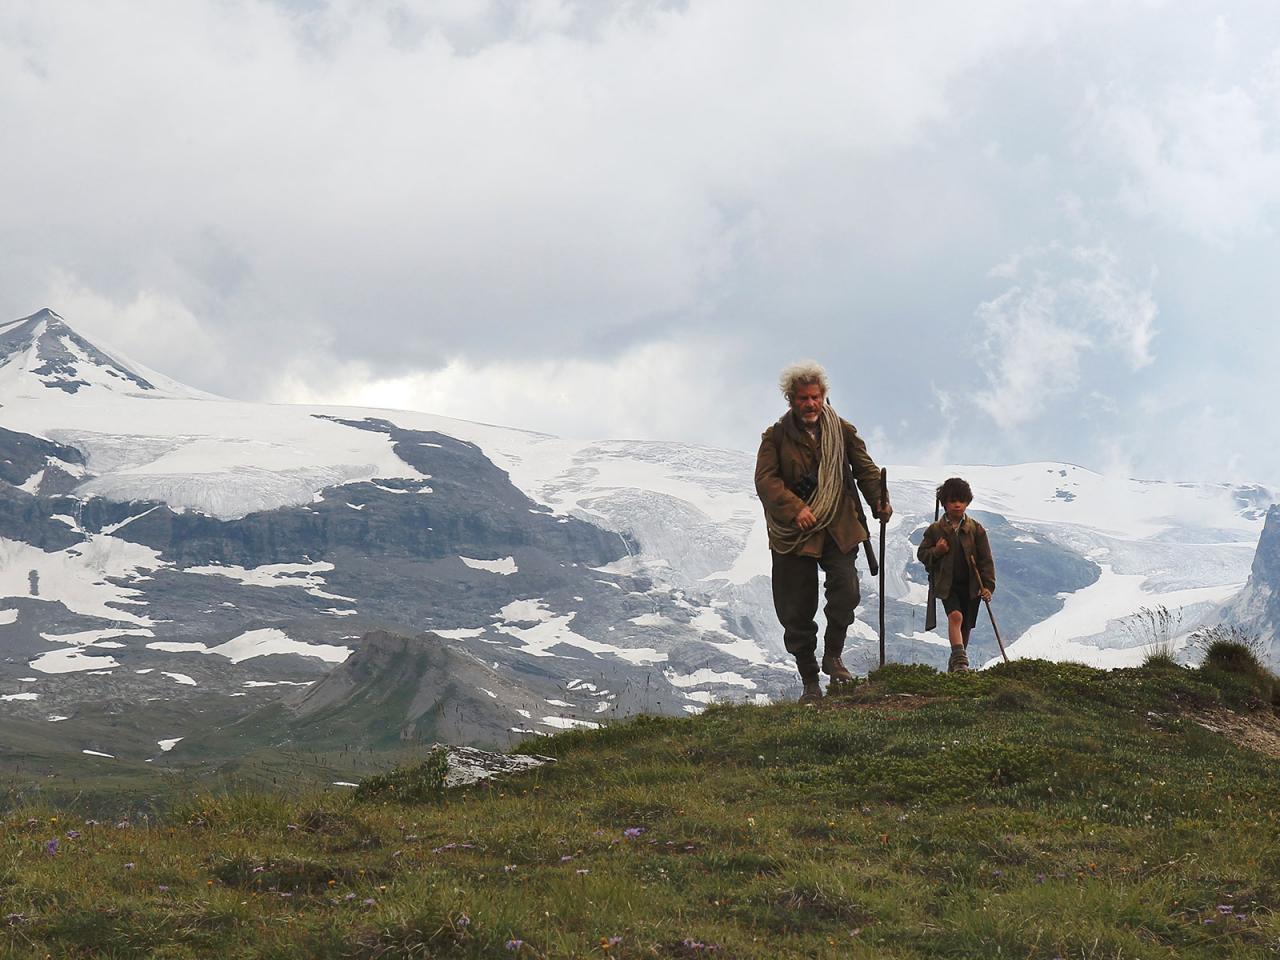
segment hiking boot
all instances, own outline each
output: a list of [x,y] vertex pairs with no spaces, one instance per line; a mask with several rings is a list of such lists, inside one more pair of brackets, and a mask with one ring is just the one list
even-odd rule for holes
[[840,654],[832,654],[822,657],[822,671],[828,675],[833,683],[840,683],[851,682],[854,678],[843,663]]
[[800,705],[816,705],[823,699],[823,694],[819,680],[816,678],[803,680],[803,691],[799,699]]
[[948,664],[948,672],[968,672],[970,668],[966,650],[963,646],[956,646],[951,648],[951,653]]

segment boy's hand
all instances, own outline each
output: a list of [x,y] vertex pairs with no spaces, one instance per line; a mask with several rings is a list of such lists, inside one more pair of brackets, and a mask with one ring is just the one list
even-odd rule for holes
[[983,601],[989,602],[992,596],[992,593],[990,589],[984,587],[980,591],[980,596]]
[[795,521],[800,530],[806,531],[814,527],[817,523],[817,519],[810,508],[806,504],[796,516]]
[[947,540],[945,537],[938,540],[934,547],[934,553],[940,556],[947,554],[950,548]]

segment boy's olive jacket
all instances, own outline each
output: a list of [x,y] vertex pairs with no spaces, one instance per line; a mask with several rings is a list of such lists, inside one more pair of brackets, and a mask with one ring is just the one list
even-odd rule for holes
[[[982,579],[982,585],[994,593],[996,580],[995,568],[987,533],[979,522],[966,515],[957,529],[953,529],[943,520],[934,521],[925,531],[916,555],[928,570],[931,587],[936,598],[941,599],[949,597],[954,577],[954,566],[958,558],[967,565],[970,557],[974,559]],[[980,588],[970,572],[968,582],[970,599],[978,598]],[[940,556],[935,551],[936,544],[943,538],[948,540],[950,549]]]
[[[755,486],[765,511],[785,526],[792,524],[806,502],[793,492],[803,477],[816,474],[819,457],[819,444],[797,422],[790,411],[762,434],[755,474]],[[826,532],[830,534],[841,552],[847,553],[869,537],[869,533],[859,520],[851,491],[844,490],[834,522],[805,539],[792,554],[820,558]],[[865,444],[853,425],[841,419],[846,457],[866,501],[874,514],[881,500],[880,470],[867,453]],[[781,552],[771,536],[770,549]]]

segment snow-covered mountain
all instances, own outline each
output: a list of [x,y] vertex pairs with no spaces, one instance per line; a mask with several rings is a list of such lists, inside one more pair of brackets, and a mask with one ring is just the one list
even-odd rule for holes
[[[94,345],[47,309],[0,329],[0,710],[73,727],[79,704],[111,697],[139,701],[198,698],[219,717],[248,712],[292,685],[312,683],[356,650],[367,630],[435,634],[527,691],[525,729],[547,730],[630,709],[694,710],[714,698],[793,695],[796,682],[771,608],[765,528],[751,484],[754,453],[649,441],[579,441],[405,411],[243,403],[192,390]],[[1145,605],[1176,608],[1184,634],[1242,590],[1272,491],[1254,485],[1157,483],[1104,477],[1067,464],[1040,463],[1011,466],[888,467],[896,514],[888,529],[886,600],[889,657],[942,664],[947,654],[942,636],[922,633],[926,587],[913,547],[933,513],[932,489],[946,474],[966,475],[978,495],[973,509],[991,532],[1000,577],[995,607],[1011,656],[1052,656],[1114,666],[1141,660],[1144,642],[1124,620]],[[874,660],[876,584],[863,574],[864,604],[846,661],[864,668]],[[986,626],[974,634],[978,657],[997,656]],[[189,732],[157,729],[156,739],[170,741]]]

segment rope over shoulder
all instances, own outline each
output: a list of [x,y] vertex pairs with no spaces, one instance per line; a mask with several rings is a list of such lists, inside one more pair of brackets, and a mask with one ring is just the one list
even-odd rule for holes
[[816,488],[806,502],[817,520],[816,524],[808,530],[802,530],[793,523],[782,523],[766,512],[767,527],[771,540],[777,544],[781,553],[792,553],[811,536],[829,526],[836,518],[844,491],[844,436],[841,421],[831,405],[823,404],[820,421],[819,459]]

